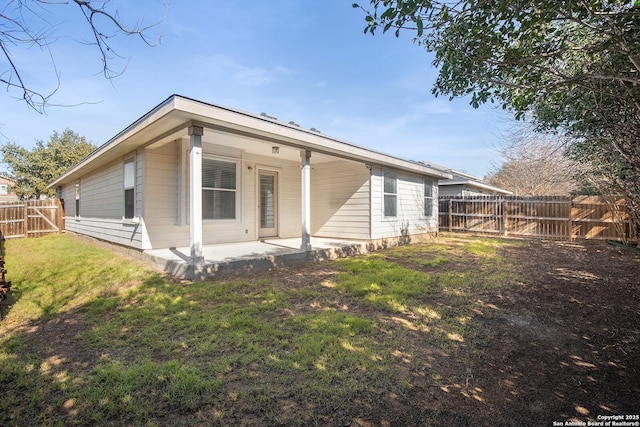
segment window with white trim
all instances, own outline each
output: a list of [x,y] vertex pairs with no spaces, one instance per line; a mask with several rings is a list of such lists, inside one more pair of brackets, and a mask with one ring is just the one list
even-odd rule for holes
[[125,161],[124,166],[124,218],[129,219],[134,218],[135,214],[135,163],[133,158]]
[[423,213],[425,217],[433,217],[434,193],[434,181],[425,178],[423,181],[424,185],[424,206]]
[[385,172],[384,175],[383,195],[384,201],[384,217],[397,217],[397,177],[395,173],[389,172]]
[[237,163],[232,161],[227,161],[216,159],[202,158],[202,219],[236,219],[237,181]]

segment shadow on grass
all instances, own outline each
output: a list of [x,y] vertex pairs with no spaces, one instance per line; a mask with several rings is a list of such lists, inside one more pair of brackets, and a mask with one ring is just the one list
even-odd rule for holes
[[[491,243],[498,248],[493,255],[473,253],[455,240],[442,249],[430,249],[428,244],[334,263],[294,268],[235,280],[182,284],[152,274],[133,286],[108,288],[78,306],[68,302],[10,330],[10,337],[0,338],[0,425],[64,424],[79,425],[100,423],[196,425],[550,425],[555,421],[594,419],[598,416],[634,412],[637,374],[637,303],[630,302],[626,276],[606,283],[611,296],[603,305],[593,291],[603,277],[588,260],[570,275],[565,267],[572,253],[554,252],[541,274],[510,274],[514,260],[526,257],[533,263],[532,250],[551,254],[555,246],[513,245],[505,255],[506,243]],[[622,266],[629,261],[610,257],[610,266]],[[419,262],[445,256],[450,262]]]
[[0,324],[3,320],[11,310],[11,308],[18,302],[22,295],[22,291],[11,289],[6,295],[5,299],[0,300]]

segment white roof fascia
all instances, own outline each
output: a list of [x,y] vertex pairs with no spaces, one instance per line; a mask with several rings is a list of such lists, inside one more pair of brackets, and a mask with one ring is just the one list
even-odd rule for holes
[[293,125],[267,117],[202,102],[183,97],[176,96],[176,108],[196,115],[193,120],[204,127],[211,126],[234,130],[253,136],[260,136],[273,141],[298,148],[359,161],[390,166],[420,174],[441,178],[451,178],[449,173],[428,166],[422,163],[406,160],[382,153]]

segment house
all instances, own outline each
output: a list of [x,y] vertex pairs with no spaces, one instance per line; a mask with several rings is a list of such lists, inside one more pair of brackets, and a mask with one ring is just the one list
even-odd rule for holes
[[7,201],[14,201],[18,200],[17,195],[13,192],[12,188],[15,186],[15,182],[9,178],[4,176],[0,175],[0,202]]
[[204,263],[203,246],[234,242],[253,242],[268,238],[299,238],[302,251],[311,251],[311,236],[393,243],[406,238],[415,240],[437,232],[437,180],[452,177],[448,173],[420,163],[401,159],[335,139],[291,122],[286,123],[266,114],[252,114],[173,94],[50,184],[64,201],[66,230],[143,251],[161,248],[189,247],[189,263],[196,268]]
[[452,178],[442,179],[438,180],[439,197],[447,197],[458,196],[462,197],[475,196],[508,195],[514,194],[510,191],[484,183],[481,179],[472,175],[459,171],[430,163],[424,162],[424,164],[447,173],[451,174]]

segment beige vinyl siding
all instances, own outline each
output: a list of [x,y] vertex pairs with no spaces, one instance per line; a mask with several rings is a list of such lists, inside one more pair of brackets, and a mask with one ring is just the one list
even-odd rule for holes
[[145,151],[146,163],[147,164],[146,173],[147,189],[145,201],[145,218],[149,225],[156,222],[164,224],[175,224],[177,212],[176,207],[179,181],[178,176],[178,163],[179,147],[177,142],[173,142],[156,149]]
[[122,219],[124,212],[124,191],[123,187],[124,171],[124,159],[119,161],[113,162],[101,170],[88,176],[84,176],[81,181],[80,212],[80,217],[92,218],[115,219]]
[[[150,246],[154,248],[189,246],[189,229],[186,217],[188,213],[186,206],[186,194],[183,199],[184,211],[180,211],[180,197],[182,184],[187,177],[181,178],[180,173],[184,169],[179,166],[182,158],[181,150],[186,150],[186,146],[182,141],[178,140],[158,148],[145,150],[146,168],[145,172],[146,178],[145,208],[144,219],[149,231]],[[184,215],[183,224],[179,225],[180,215]],[[186,192],[186,185],[183,190]]]
[[313,236],[324,237],[370,239],[370,212],[369,208],[370,196],[369,191],[370,175],[369,171],[364,164],[343,160],[312,165],[311,180],[311,232]]
[[[136,170],[135,195],[135,215],[138,217],[142,217],[145,211],[144,206],[144,193],[145,181],[144,177],[145,171],[145,159],[144,150],[139,153],[135,154]],[[123,206],[122,208],[124,213],[124,193],[122,197],[123,201]]]
[[287,238],[300,237],[302,224],[301,215],[301,164],[292,163],[282,166],[282,175],[280,178],[281,187],[280,194],[280,237]]
[[77,216],[75,211],[76,207],[76,190],[75,183],[71,184],[64,185],[59,193],[59,197],[64,204],[64,211],[65,221],[69,217],[71,218]]
[[404,234],[419,234],[437,231],[437,205],[434,205],[434,215],[430,218],[424,217],[424,183],[422,176],[408,173],[397,170],[390,170],[397,175],[397,217],[384,217],[383,194],[383,181],[384,171],[390,171],[379,166],[373,166],[371,179],[372,193],[372,239],[400,237]]
[[144,249],[147,245],[142,242],[145,235],[144,222],[136,223],[130,220],[123,220],[124,210],[124,161],[135,156],[136,166],[136,190],[135,211],[138,217],[143,210],[142,195],[144,188],[143,173],[144,157],[139,154],[133,153],[111,163],[90,175],[84,176],[80,181],[80,216],[76,217],[75,206],[75,183],[67,186],[63,191],[65,199],[65,226],[67,230],[123,245]]
[[142,242],[144,233],[143,234],[144,225],[143,221],[137,224],[130,221],[96,218],[84,218],[86,217],[75,218],[67,217],[65,223],[65,227],[67,231],[78,233],[125,246],[133,247],[139,249],[148,249],[148,247],[144,247]]

